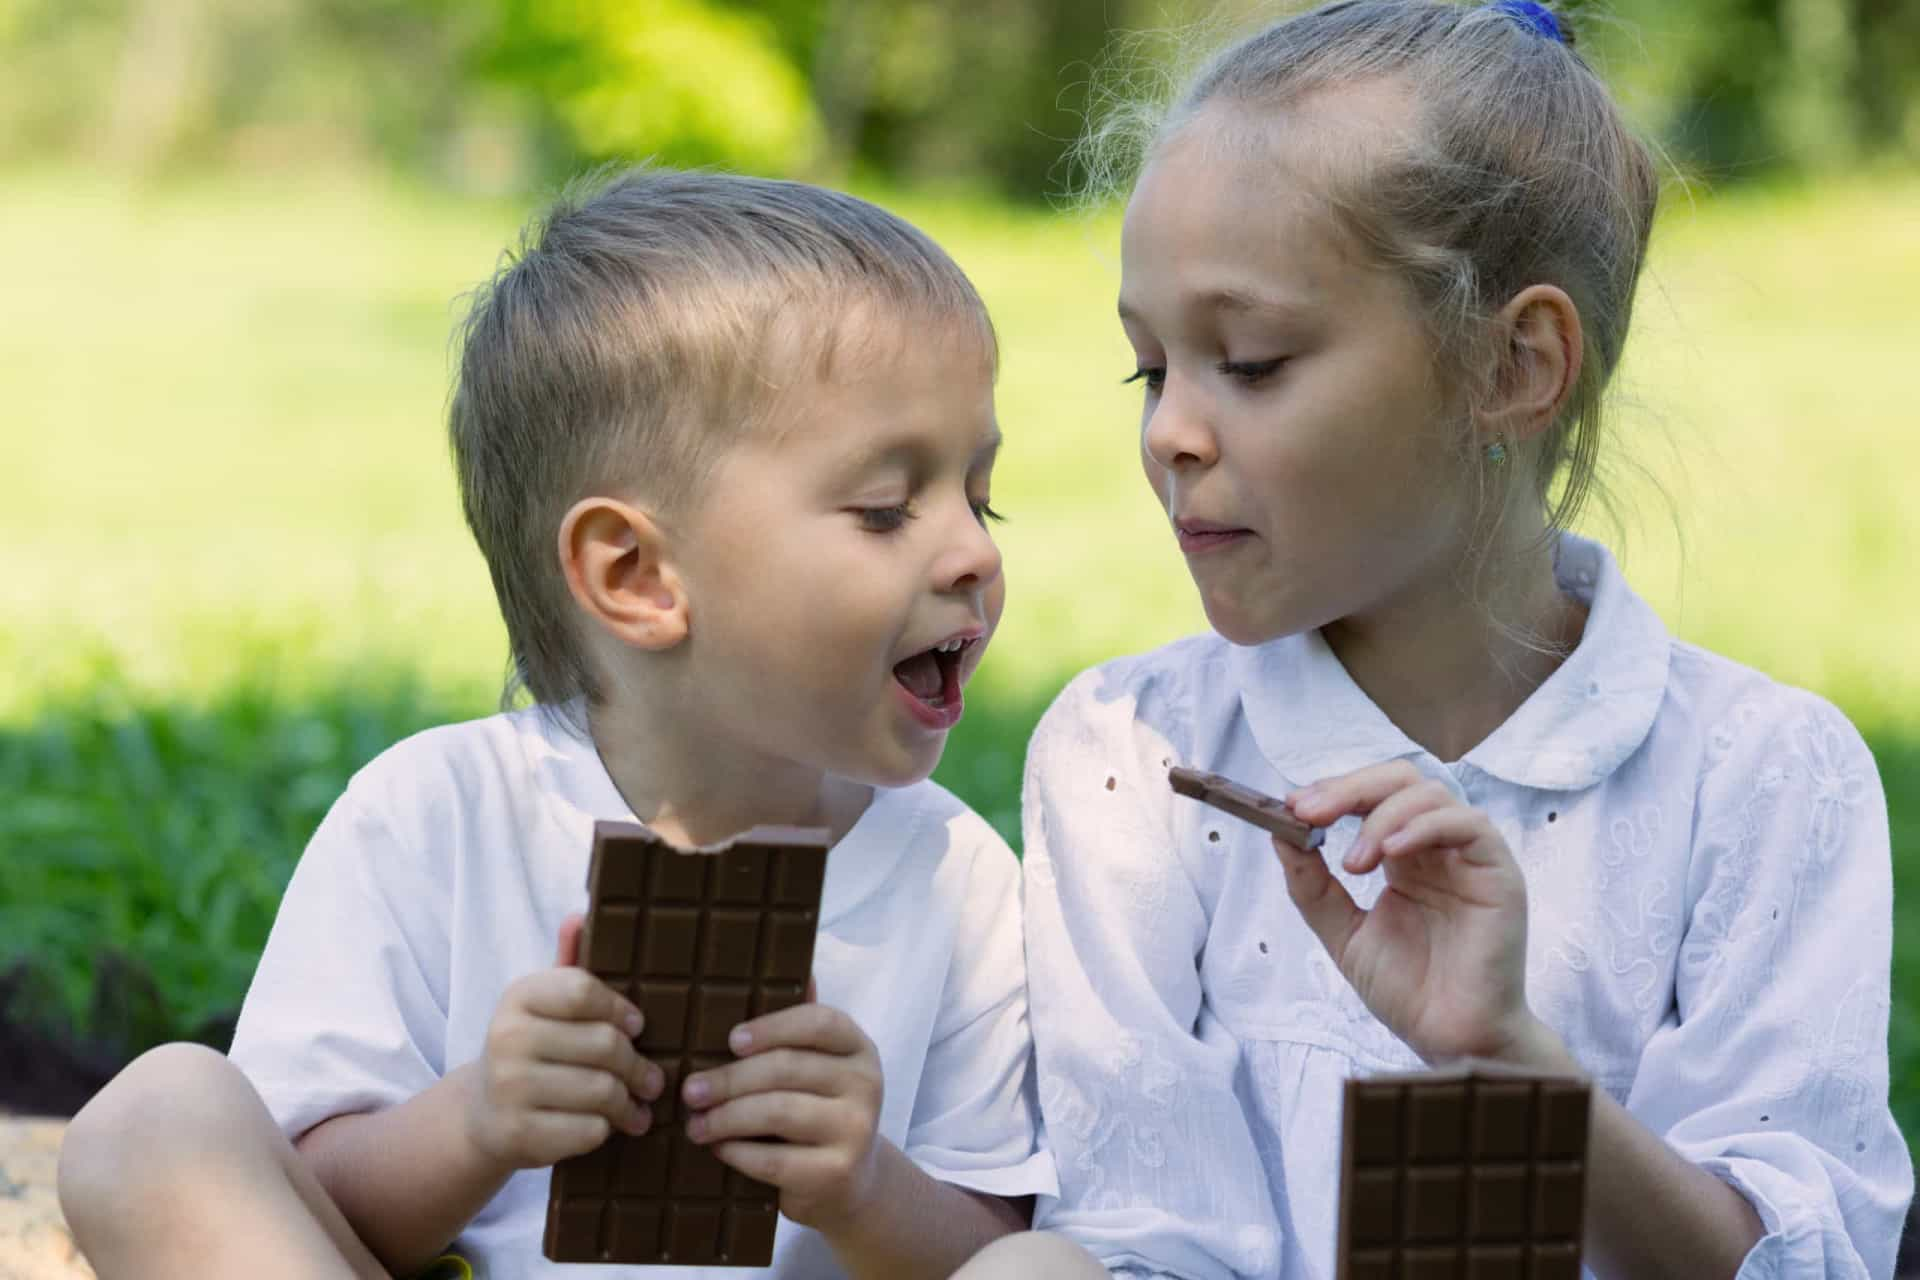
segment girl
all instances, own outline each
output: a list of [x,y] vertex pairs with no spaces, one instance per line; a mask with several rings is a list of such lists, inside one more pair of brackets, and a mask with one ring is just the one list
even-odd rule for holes
[[[1099,1272],[1064,1236],[1117,1274],[1333,1280],[1343,1080],[1468,1055],[1594,1079],[1585,1262],[1601,1277],[1889,1276],[1913,1170],[1886,1103],[1891,888],[1887,822],[1874,764],[1854,728],[1826,702],[1672,638],[1601,546],[1566,532],[1594,482],[1604,389],[1620,355],[1656,201],[1656,169],[1552,12],[1521,0],[1475,10],[1429,0],[1350,0],[1280,22],[1225,50],[1200,72],[1153,134],[1125,215],[1119,311],[1144,383],[1141,454],[1216,632],[1087,672],[1062,694],[1033,738],[1025,795],[1028,956],[1042,1108],[1062,1187],[1040,1216],[1056,1235],[1003,1240],[968,1271]],[[1170,792],[1168,765],[1188,763],[1285,796],[1298,818],[1333,827],[1324,852],[1302,852]]]

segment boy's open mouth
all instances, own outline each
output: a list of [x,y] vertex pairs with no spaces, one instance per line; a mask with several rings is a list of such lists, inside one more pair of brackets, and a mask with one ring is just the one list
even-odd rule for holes
[[908,693],[928,707],[942,709],[959,704],[961,697],[960,672],[966,652],[976,641],[969,639],[948,640],[894,665],[894,678]]

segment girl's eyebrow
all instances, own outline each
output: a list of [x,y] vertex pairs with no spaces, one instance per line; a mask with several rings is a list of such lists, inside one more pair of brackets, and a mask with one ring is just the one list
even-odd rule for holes
[[[1303,303],[1266,296],[1240,286],[1226,286],[1198,291],[1186,299],[1186,310],[1194,311],[1249,313],[1267,317],[1291,319],[1304,315],[1307,309]],[[1117,310],[1120,320],[1139,322],[1142,318],[1139,310],[1123,297],[1118,302]]]
[[1188,304],[1196,309],[1249,313],[1286,318],[1300,315],[1305,308],[1298,302],[1266,296],[1242,287],[1230,286],[1204,291],[1194,296]]

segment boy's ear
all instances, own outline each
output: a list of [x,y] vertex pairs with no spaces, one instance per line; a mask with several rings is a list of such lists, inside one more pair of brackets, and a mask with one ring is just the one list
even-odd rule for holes
[[1494,396],[1482,415],[1483,444],[1499,438],[1524,442],[1552,424],[1572,394],[1582,368],[1585,339],[1580,315],[1570,296],[1556,286],[1541,284],[1522,289],[1495,318],[1501,362],[1494,384]]
[[667,541],[659,525],[645,511],[610,497],[589,497],[578,502],[566,513],[559,530],[559,552],[568,587],[579,606],[605,630],[623,643],[638,649],[663,650],[682,642],[689,630],[689,602],[682,580],[669,559]]

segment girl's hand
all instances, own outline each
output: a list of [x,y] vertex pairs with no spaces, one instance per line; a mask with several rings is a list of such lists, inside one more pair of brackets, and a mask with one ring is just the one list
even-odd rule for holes
[[562,925],[556,967],[529,974],[507,988],[491,1022],[468,1111],[468,1134],[476,1149],[507,1168],[539,1168],[598,1147],[614,1130],[641,1135],[652,1121],[647,1102],[659,1096],[665,1074],[633,1048],[632,1040],[643,1026],[639,1008],[576,964],[581,917],[572,915]]
[[847,1014],[814,1002],[805,1003],[740,1025],[730,1040],[739,1061],[687,1077],[681,1092],[691,1111],[687,1132],[694,1141],[710,1145],[718,1158],[734,1169],[780,1188],[780,1212],[828,1234],[854,1219],[876,1198],[877,1130],[883,1096],[882,1068],[876,1047]]
[[1324,781],[1289,796],[1289,807],[1300,819],[1322,827],[1352,813],[1366,818],[1342,865],[1360,875],[1384,864],[1387,885],[1372,908],[1363,912],[1328,869],[1320,851],[1305,851],[1274,838],[1291,896],[1341,972],[1375,1016],[1428,1062],[1464,1056],[1524,1061],[1539,1051],[1545,1028],[1535,1020],[1525,1000],[1526,896],[1522,873],[1506,844],[1484,813],[1459,802],[1442,783],[1426,778],[1406,761],[1395,761]]

